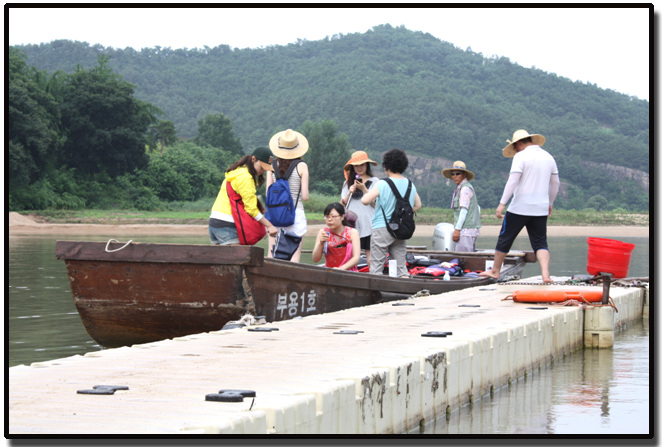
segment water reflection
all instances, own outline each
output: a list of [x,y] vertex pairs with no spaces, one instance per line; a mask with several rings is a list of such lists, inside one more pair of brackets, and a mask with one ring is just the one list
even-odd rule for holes
[[73,302],[64,264],[55,259],[54,245],[55,241],[51,238],[17,238],[11,237],[9,241],[8,326],[9,366],[24,363],[29,364],[33,362],[80,354],[101,348],[87,334],[81,323]]
[[428,423],[424,428],[424,434],[473,435],[485,434],[520,435],[540,434],[555,435],[619,435],[648,434],[651,430],[649,423],[649,334],[648,319],[634,323],[617,335],[614,348],[609,350],[579,350],[552,364],[545,365],[530,375],[496,391],[492,396],[485,396],[471,405],[467,405],[445,417]]

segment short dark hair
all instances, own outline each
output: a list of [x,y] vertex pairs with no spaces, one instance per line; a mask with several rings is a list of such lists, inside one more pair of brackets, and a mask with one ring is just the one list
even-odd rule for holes
[[382,161],[382,165],[384,170],[388,170],[394,173],[401,174],[407,169],[408,165],[408,159],[406,153],[400,149],[393,148],[383,154]]
[[[344,216],[346,213],[345,208],[341,203],[335,202],[326,206],[326,207],[323,213],[324,216],[328,216],[332,210],[336,210],[340,216]],[[345,216],[342,221],[342,225],[347,225],[347,221]]]

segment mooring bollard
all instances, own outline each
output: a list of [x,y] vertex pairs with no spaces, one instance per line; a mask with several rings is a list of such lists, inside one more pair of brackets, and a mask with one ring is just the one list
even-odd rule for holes
[[611,273],[600,272],[601,277],[602,275],[603,283],[603,287],[602,304],[608,304],[609,302],[609,296],[610,286],[611,280],[613,276]]

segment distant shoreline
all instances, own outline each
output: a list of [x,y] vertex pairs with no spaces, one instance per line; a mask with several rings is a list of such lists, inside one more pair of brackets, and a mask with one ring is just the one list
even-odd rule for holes
[[[192,236],[197,235],[204,236],[208,235],[207,225],[146,224],[127,224],[123,225],[109,224],[61,224],[37,223],[30,219],[12,211],[9,215],[8,224],[9,236],[54,235],[97,235],[110,236],[169,236]],[[548,236],[582,236],[605,237],[649,237],[649,226],[548,226]],[[431,237],[434,233],[435,225],[418,225],[414,236]],[[497,236],[501,226],[483,226],[480,231],[482,236]],[[322,228],[323,224],[310,224],[308,228],[307,236],[312,237]],[[524,229],[522,235],[527,234]]]

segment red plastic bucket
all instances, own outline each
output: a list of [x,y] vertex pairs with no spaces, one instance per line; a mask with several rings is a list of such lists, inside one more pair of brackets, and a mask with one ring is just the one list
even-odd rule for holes
[[588,247],[587,270],[590,275],[597,275],[600,273],[611,273],[614,278],[622,278],[626,277],[628,272],[632,251],[635,247],[635,244],[627,243],[616,240],[587,237]]

